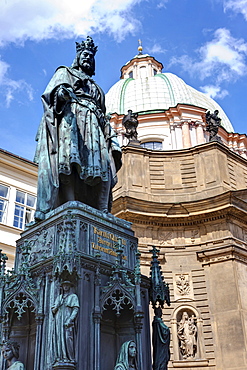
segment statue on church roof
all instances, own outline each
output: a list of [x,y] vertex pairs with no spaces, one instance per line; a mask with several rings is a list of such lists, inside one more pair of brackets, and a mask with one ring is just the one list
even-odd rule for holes
[[138,132],[137,134],[138,121],[137,116],[138,118],[138,113],[132,113],[134,112],[130,109],[129,108],[127,115],[124,115],[122,122],[122,123],[126,130],[125,136],[129,139],[129,143],[133,143],[134,142],[139,143],[138,139],[137,141]]
[[209,137],[209,141],[221,141],[220,137],[218,136],[217,135],[219,127],[221,124],[221,120],[218,116],[219,111],[217,110],[215,110],[211,115],[210,111],[207,111],[206,114],[206,131],[208,131],[210,136]]
[[97,48],[89,35],[86,40],[76,44],[76,57],[71,67],[61,66],[56,71],[42,96],[42,100],[44,108],[44,114],[37,135],[38,142],[34,161],[39,164],[37,203],[35,217],[36,221],[45,219],[45,214],[51,210],[68,201],[77,200],[105,212],[111,211],[111,191],[117,181],[116,172],[121,168],[121,151],[115,134],[109,126],[105,117],[105,97],[102,90],[92,78],[95,72],[95,56]]

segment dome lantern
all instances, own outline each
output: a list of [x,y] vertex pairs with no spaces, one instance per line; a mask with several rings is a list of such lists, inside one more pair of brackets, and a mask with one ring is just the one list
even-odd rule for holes
[[158,62],[155,58],[147,54],[142,54],[142,45],[141,48],[141,54],[139,49],[138,47],[139,53],[139,54],[125,64],[121,69],[121,79],[125,79],[130,78],[137,79],[149,77],[152,77],[159,73],[162,73],[163,66],[162,63]]

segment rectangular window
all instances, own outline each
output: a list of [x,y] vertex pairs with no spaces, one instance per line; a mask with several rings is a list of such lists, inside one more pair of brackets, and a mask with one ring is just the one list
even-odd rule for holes
[[6,222],[7,207],[8,203],[9,187],[5,186],[1,184],[0,185],[0,222]]
[[34,214],[36,202],[36,197],[34,196],[18,190],[16,192],[16,198],[14,215],[14,219],[13,226],[23,229],[25,225],[26,224],[31,222],[34,218]]

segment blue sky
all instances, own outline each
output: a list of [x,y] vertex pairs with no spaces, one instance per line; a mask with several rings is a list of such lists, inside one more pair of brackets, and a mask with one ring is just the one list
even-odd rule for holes
[[33,159],[36,144],[35,136],[42,114],[42,106],[40,97],[58,65],[71,65],[75,54],[75,41],[79,41],[88,35],[92,36],[99,47],[96,56],[96,72],[95,79],[105,92],[119,79],[121,66],[137,54],[138,38],[142,40],[144,53],[148,53],[164,64],[163,72],[171,72],[179,76],[188,84],[208,94],[222,106],[237,132],[246,134],[247,51],[247,0],[99,0],[44,0],[40,3],[36,0],[1,0],[0,9],[0,147],[28,159]]

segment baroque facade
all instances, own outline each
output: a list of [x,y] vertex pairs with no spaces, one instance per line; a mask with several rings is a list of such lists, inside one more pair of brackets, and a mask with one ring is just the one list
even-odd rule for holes
[[[171,305],[163,310],[164,323],[171,329],[171,358],[168,369],[246,369],[246,346],[247,294],[244,286],[247,276],[247,237],[246,221],[247,215],[247,165],[246,156],[247,140],[246,135],[235,133],[229,120],[216,102],[193,89],[176,76],[168,73],[161,73],[162,65],[151,56],[139,54],[123,67],[121,80],[112,87],[107,95],[108,109],[112,113],[112,120],[122,139],[122,143],[127,144],[121,120],[129,108],[138,113],[139,126],[138,131],[139,147],[131,144],[123,147],[123,166],[119,173],[119,181],[114,191],[113,214],[132,222],[135,234],[139,241],[142,272],[148,275],[151,256],[151,246],[156,246],[160,251],[160,261],[165,279],[169,284],[171,296]],[[220,140],[209,142],[205,114],[209,110],[218,110],[222,121],[218,133]]]

